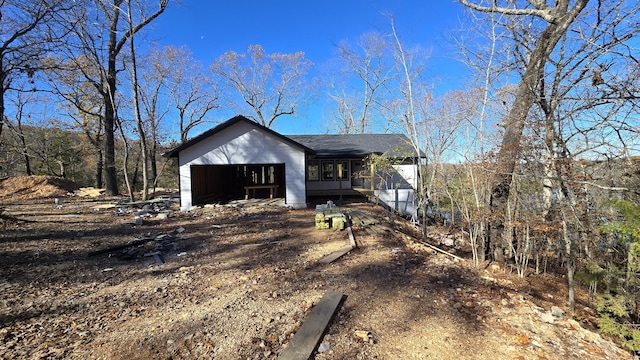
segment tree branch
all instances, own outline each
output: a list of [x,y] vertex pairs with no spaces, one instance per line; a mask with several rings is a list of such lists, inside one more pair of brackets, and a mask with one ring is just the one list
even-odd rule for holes
[[497,13],[509,15],[526,15],[539,17],[550,23],[555,22],[556,18],[546,4],[541,0],[530,0],[529,2],[535,6],[535,9],[519,9],[500,7],[495,5],[490,7],[484,6],[469,2],[468,0],[459,0],[461,4],[474,10],[487,13]]

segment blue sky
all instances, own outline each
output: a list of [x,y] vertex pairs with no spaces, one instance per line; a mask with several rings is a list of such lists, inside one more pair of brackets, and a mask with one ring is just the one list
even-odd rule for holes
[[[196,58],[205,64],[227,51],[246,52],[248,45],[261,44],[267,53],[289,53],[303,51],[308,59],[319,67],[334,56],[336,44],[345,39],[353,40],[363,33],[378,29],[384,32],[389,32],[389,21],[382,13],[393,14],[400,37],[411,46],[419,45],[430,51],[429,72],[433,77],[435,83],[443,88],[462,87],[464,80],[464,67],[455,60],[456,50],[448,40],[450,30],[458,28],[464,7],[453,0],[416,1],[400,0],[326,0],[322,1],[288,0],[237,0],[231,1],[183,0],[181,4],[171,3],[168,9],[152,23],[151,37],[165,45],[185,45],[190,48]],[[304,121],[286,121],[276,122],[275,130],[285,133],[317,133],[326,131],[318,114],[307,113]]]

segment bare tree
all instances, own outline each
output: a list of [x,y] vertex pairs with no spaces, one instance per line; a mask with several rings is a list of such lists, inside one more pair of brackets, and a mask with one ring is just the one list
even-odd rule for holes
[[[126,124],[120,117],[116,117],[117,125],[116,127],[120,135],[122,142],[123,153],[122,160],[122,170],[125,183],[130,201],[134,201],[135,199],[134,186],[133,182],[130,178],[129,173],[129,161],[131,152],[130,149],[130,142],[128,138],[125,130]],[[136,171],[134,172],[134,182],[136,177],[135,173],[137,173],[137,163],[136,165]]]
[[0,17],[1,24],[0,29],[0,141],[6,118],[5,96],[8,91],[13,90],[11,84],[15,77],[25,76],[33,80],[35,73],[40,67],[38,59],[55,45],[61,33],[55,34],[50,28],[54,14],[64,11],[65,0],[37,1],[1,0],[0,5],[1,12]]
[[[425,167],[428,165],[422,162],[424,158],[423,148],[425,138],[420,129],[420,123],[424,124],[421,116],[425,114],[419,111],[419,103],[431,97],[429,89],[423,81],[422,77],[426,62],[426,58],[419,48],[409,49],[401,40],[396,28],[393,16],[388,16],[390,22],[392,43],[392,52],[397,75],[392,84],[389,84],[388,89],[393,93],[389,96],[397,99],[384,105],[382,113],[389,123],[396,124],[408,137],[413,154],[406,154],[418,160],[416,166]],[[417,182],[416,197],[418,205],[424,218],[422,224],[422,232],[423,240],[426,240],[426,218],[429,196],[427,192],[425,172],[421,170],[416,173]]]
[[150,52],[143,54],[144,58],[139,67],[141,71],[138,88],[141,104],[144,110],[145,119],[144,123],[148,128],[149,142],[148,147],[150,167],[150,177],[153,181],[154,187],[158,180],[159,176],[157,167],[158,149],[162,139],[163,133],[161,129],[164,118],[168,111],[168,105],[163,91],[165,90],[164,86],[169,75],[167,67],[159,66],[159,58],[162,51],[156,48],[152,48]]
[[[529,1],[529,6],[504,8],[489,6],[483,8],[465,1],[461,1],[472,8],[501,15],[492,19],[499,22],[512,57],[503,66],[522,77],[504,122],[505,129],[501,146],[497,154],[497,166],[490,205],[492,215],[491,232],[486,244],[492,258],[515,257],[518,267],[525,266],[531,250],[536,251],[537,246],[554,246],[558,256],[564,258],[569,288],[569,305],[572,310],[574,303],[573,290],[576,267],[574,259],[583,248],[589,257],[589,242],[584,235],[594,231],[593,211],[589,204],[597,201],[585,186],[585,173],[576,165],[580,158],[592,160],[602,157],[629,157],[629,147],[637,137],[637,132],[630,121],[638,94],[637,78],[630,69],[636,68],[638,63],[628,42],[640,31],[634,18],[639,10],[638,5],[621,0],[605,2],[558,2],[550,8],[544,2]],[[562,239],[562,245],[530,242],[535,238]]]
[[462,145],[458,147],[458,155],[463,161],[462,165],[451,170],[447,174],[446,190],[451,199],[454,211],[457,211],[462,218],[461,226],[467,230],[468,239],[472,249],[474,261],[478,264],[486,259],[485,240],[489,220],[488,207],[491,189],[488,180],[491,176],[491,154],[499,145],[500,134],[490,120],[504,118],[506,104],[511,102],[510,72],[513,68],[512,63],[511,45],[503,41],[504,31],[501,26],[501,18],[507,16],[491,12],[487,16],[489,21],[480,20],[475,12],[469,12],[472,21],[462,21],[462,28],[455,40],[460,50],[461,59],[473,72],[474,76],[471,85],[478,90],[473,92],[478,96],[476,113],[462,122],[461,127],[463,128]]
[[338,131],[345,134],[352,133],[365,133],[370,130],[374,118],[379,115],[379,110],[385,83],[389,82],[395,75],[396,69],[389,51],[391,47],[383,34],[371,32],[361,35],[353,46],[344,40],[338,46],[338,55],[339,63],[336,76],[328,75],[329,80],[329,97],[335,105],[332,117],[337,120]]
[[492,218],[485,248],[491,252],[494,259],[504,260],[501,243],[506,233],[505,220],[508,200],[512,178],[519,156],[519,149],[528,114],[534,103],[540,81],[543,76],[548,57],[553,51],[558,43],[587,4],[589,0],[578,0],[573,3],[569,0],[558,0],[551,6],[547,5],[546,1],[532,0],[526,2],[531,6],[519,7],[502,7],[495,5],[484,6],[465,0],[459,0],[463,4],[473,10],[490,13],[497,13],[516,16],[531,16],[543,22],[543,28],[528,56],[528,60],[516,92],[515,99],[504,122],[505,131],[497,158],[498,171],[496,173],[490,203]]
[[[418,130],[422,137],[421,147],[425,152],[428,163],[423,169],[424,184],[429,201],[429,207],[434,214],[438,214],[440,208],[440,203],[446,196],[445,176],[444,165],[455,156],[459,156],[454,150],[456,144],[461,142],[463,137],[460,131],[467,122],[475,118],[478,113],[477,109],[481,94],[478,89],[464,91],[460,90],[449,91],[438,97],[425,99],[416,103],[419,114]],[[455,219],[452,213],[448,222],[452,223]]]
[[103,123],[104,113],[103,109],[104,103],[98,97],[93,83],[87,79],[98,78],[100,70],[94,67],[94,63],[81,56],[72,60],[64,60],[59,58],[51,57],[41,60],[47,64],[46,74],[49,90],[56,96],[63,100],[60,107],[68,118],[72,120],[73,128],[83,133],[94,149],[95,159],[94,185],[97,189],[103,187],[103,140],[104,130]]
[[130,67],[134,117],[137,127],[142,157],[142,165],[143,181],[142,200],[147,200],[149,195],[149,176],[148,169],[149,159],[148,161],[149,154],[147,142],[147,137],[140,109],[140,93],[138,79],[138,75],[137,60],[135,46],[135,37],[131,0],[127,0],[127,9],[126,9],[130,35],[129,40],[131,60]]
[[137,33],[165,11],[169,0],[147,1],[140,1],[135,4],[137,18],[132,19],[134,25],[130,27],[127,21],[121,22],[121,18],[125,13],[122,8],[125,0],[84,0],[80,5],[74,7],[72,15],[67,18],[67,28],[75,34],[74,39],[70,41],[67,50],[70,59],[78,59],[80,55],[92,63],[93,67],[99,70],[98,76],[82,71],[81,64],[76,64],[78,69],[93,86],[98,96],[103,101],[103,106],[105,183],[107,193],[113,195],[118,194],[118,186],[117,173],[115,165],[115,135],[117,111],[117,90],[119,70],[117,66],[123,47],[133,34]]
[[10,130],[17,138],[20,145],[19,152],[24,160],[24,167],[26,175],[29,176],[33,175],[31,163],[31,156],[29,147],[27,143],[27,136],[25,129],[25,122],[29,116],[27,109],[30,102],[34,102],[35,93],[33,92],[24,91],[24,89],[20,89],[19,91],[16,91],[16,95],[10,99],[15,116],[13,117],[13,121],[5,120]]
[[[541,129],[540,137],[545,149],[543,189],[543,216],[549,222],[554,214],[561,217],[567,277],[569,284],[569,304],[572,311],[574,304],[573,276],[576,270],[574,261],[578,247],[588,247],[589,242],[584,235],[592,231],[598,222],[588,218],[594,216],[587,200],[589,191],[575,180],[584,180],[584,173],[576,173],[576,161],[581,158],[597,159],[603,156],[610,159],[629,158],[631,144],[637,143],[638,132],[632,119],[635,112],[635,101],[640,94],[637,74],[626,70],[638,66],[638,61],[631,56],[632,50],[628,42],[640,33],[634,15],[640,11],[640,5],[621,0],[586,8],[577,20],[572,31],[563,36],[556,51],[551,56],[551,65],[539,86],[535,104],[540,111],[540,126],[531,126],[532,130]],[[588,179],[606,186],[610,183],[601,179]],[[614,70],[613,63],[621,68]]]
[[148,72],[154,74],[169,94],[172,105],[178,110],[178,123],[179,135],[182,142],[187,141],[191,130],[207,121],[207,117],[213,109],[219,108],[218,89],[206,74],[201,63],[194,58],[190,50],[185,47],[166,46],[160,49],[154,49],[149,55],[149,61],[152,67]]
[[239,112],[250,111],[246,116],[267,127],[271,127],[278,118],[288,115],[295,115],[297,110],[309,96],[305,77],[309,72],[312,65],[311,61],[304,58],[304,53],[300,52],[292,54],[266,54],[261,45],[250,45],[246,54],[240,54],[233,51],[226,52],[211,64],[211,71],[216,75],[221,78],[223,83],[234,93],[226,92],[225,94],[229,99],[231,106]]

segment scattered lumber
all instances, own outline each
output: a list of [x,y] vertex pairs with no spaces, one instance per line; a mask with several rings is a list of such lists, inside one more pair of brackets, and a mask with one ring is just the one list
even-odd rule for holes
[[365,213],[359,210],[352,210],[348,213],[352,225],[356,226],[360,229],[366,231],[369,235],[374,237],[388,231],[380,225],[380,221]]
[[[150,258],[152,257],[158,265],[163,265],[165,261],[162,253],[171,248],[175,242],[175,236],[170,234],[161,234],[156,236],[147,236],[121,245],[117,245],[110,247],[89,252],[88,255],[89,257],[101,254],[116,252],[115,256],[120,260],[130,260],[141,257]],[[179,228],[174,231],[177,233],[184,231],[184,228]]]
[[372,225],[366,228],[370,229],[375,235],[380,235],[384,233],[384,230],[383,230],[376,225]]
[[118,205],[114,203],[103,203],[105,204],[100,204],[92,206],[92,209],[96,211],[102,210],[105,209],[112,209],[116,207]]
[[160,198],[156,198],[156,199],[147,200],[130,202],[123,203],[120,205],[131,206],[138,206],[136,207],[147,205],[162,203],[164,203],[168,200]]
[[359,210],[351,210],[349,213],[350,216],[353,224],[362,225],[374,225],[379,223],[379,220],[378,220],[363,212]]
[[153,255],[154,259],[158,265],[162,265],[164,264],[164,260],[161,254],[157,254]]
[[320,260],[321,263],[323,263],[327,264],[332,262],[336,260],[355,248],[351,245],[347,245],[337,250]]
[[89,252],[88,255],[89,257],[105,253],[107,253],[127,248],[142,245],[148,241],[153,240],[153,238],[149,239],[147,238],[143,238],[145,239],[139,239],[125,244],[113,246],[111,247],[93,251]]
[[286,348],[278,357],[279,360],[296,360],[309,359],[314,351],[317,347],[327,327],[341,305],[346,298],[346,295],[332,291],[327,291],[309,315]]
[[351,228],[350,225],[347,230],[349,237],[349,244],[333,252],[326,256],[319,261],[322,263],[328,264],[336,260],[349,252],[354,249],[357,248],[357,244]]
[[377,236],[377,234],[374,230],[367,227],[368,228],[364,228],[365,231],[371,236]]

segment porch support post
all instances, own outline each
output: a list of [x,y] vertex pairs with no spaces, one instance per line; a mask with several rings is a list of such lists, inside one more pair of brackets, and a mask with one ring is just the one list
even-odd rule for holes
[[370,164],[370,169],[371,187],[371,188],[372,193],[375,189],[375,164]]

